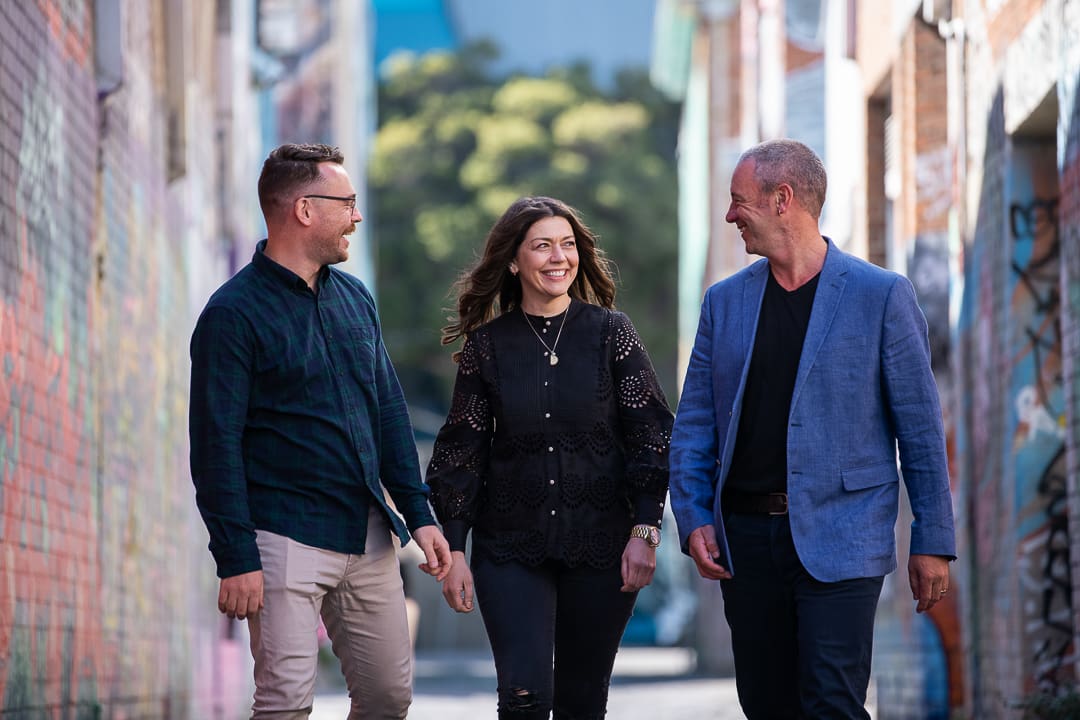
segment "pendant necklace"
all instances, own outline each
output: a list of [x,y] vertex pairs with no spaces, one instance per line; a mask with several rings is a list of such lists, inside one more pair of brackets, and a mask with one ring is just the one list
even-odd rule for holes
[[552,346],[547,346],[543,339],[533,326],[523,308],[522,312],[527,324],[544,348],[548,351],[549,357],[549,365],[554,366],[558,364],[558,357],[555,351],[568,315],[569,314],[570,304],[568,304],[559,327],[557,334]]

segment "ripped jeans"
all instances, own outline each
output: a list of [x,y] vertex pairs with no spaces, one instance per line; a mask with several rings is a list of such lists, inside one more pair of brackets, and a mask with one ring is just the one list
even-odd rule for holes
[[535,567],[516,562],[494,563],[474,548],[472,564],[477,601],[494,654],[498,684],[498,716],[500,720],[546,720],[554,710],[554,720],[600,720],[605,716],[610,676],[618,647],[638,593],[621,593],[622,580],[620,566],[599,570],[587,566],[571,568],[558,561],[547,561]]

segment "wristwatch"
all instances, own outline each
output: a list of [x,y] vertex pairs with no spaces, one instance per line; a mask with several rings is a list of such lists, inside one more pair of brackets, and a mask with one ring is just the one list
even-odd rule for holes
[[638,524],[633,527],[630,533],[630,537],[635,537],[643,539],[649,547],[654,548],[658,547],[661,541],[661,536],[659,528],[655,526],[644,524]]

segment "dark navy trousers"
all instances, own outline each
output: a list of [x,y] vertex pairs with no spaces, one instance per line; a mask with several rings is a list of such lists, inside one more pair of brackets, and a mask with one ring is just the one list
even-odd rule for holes
[[787,515],[745,514],[732,513],[724,518],[735,573],[733,579],[721,581],[726,615],[731,630],[739,701],[748,720],[813,720],[870,718],[864,707],[870,676],[874,619],[884,577],[862,578],[826,583],[813,579],[800,562],[792,538]]

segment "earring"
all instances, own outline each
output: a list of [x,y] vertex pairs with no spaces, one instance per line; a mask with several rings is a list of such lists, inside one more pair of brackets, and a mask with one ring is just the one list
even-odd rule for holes
[[517,268],[512,265],[508,268],[512,275],[516,277],[518,273],[518,272]]

